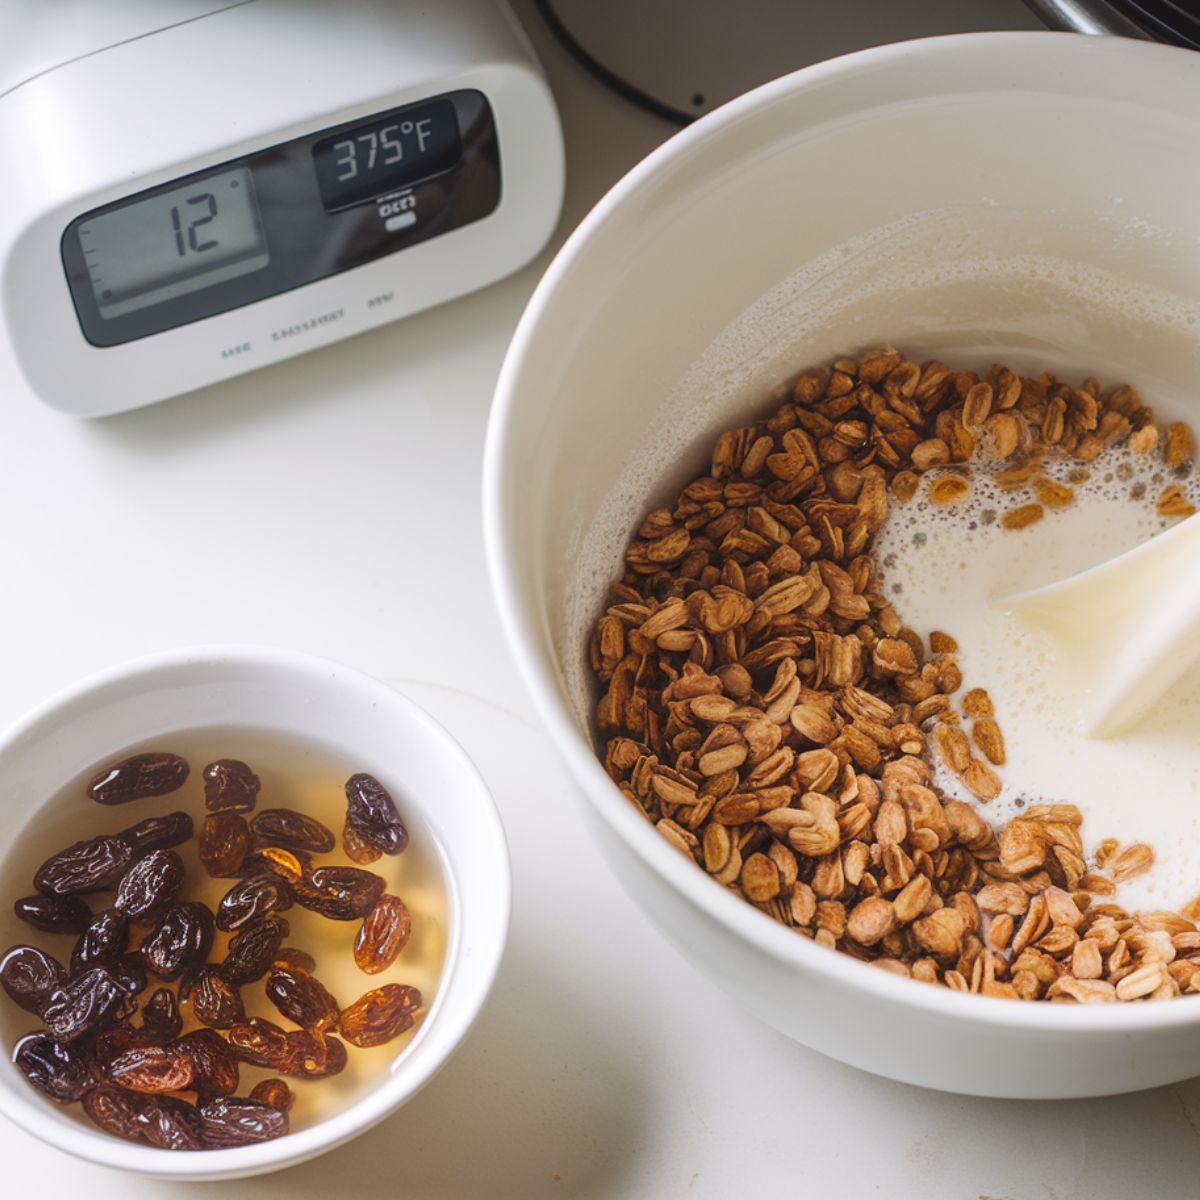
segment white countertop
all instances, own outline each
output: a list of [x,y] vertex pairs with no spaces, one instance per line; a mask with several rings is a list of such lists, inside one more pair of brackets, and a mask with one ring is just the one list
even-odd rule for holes
[[[270,1177],[204,1187],[254,1198],[652,1198],[778,1195],[984,1200],[1168,1200],[1196,1195],[1200,1168],[1200,1080],[1131,1097],[1080,1102],[1022,1103],[951,1097],[876,1079],[807,1051],[743,1014],[648,927],[587,840],[570,782],[536,724],[501,637],[485,577],[479,519],[481,450],[492,388],[509,335],[548,255],[512,279],[445,307],[190,397],[103,422],[81,423],[56,415],[33,400],[0,342],[0,528],[8,565],[0,598],[0,627],[8,630],[0,686],[2,724],[74,678],[125,658],[183,643],[235,641],[276,643],[336,658],[386,679],[430,709],[468,748],[494,789],[509,831],[517,885],[508,957],[484,1016],[458,1056],[414,1102],[362,1138],[313,1162]],[[559,237],[613,181],[671,130],[601,89],[543,37],[537,37],[562,108],[568,147],[568,199]],[[0,1121],[0,1151],[11,1195],[111,1198],[183,1196],[196,1185],[138,1181],[72,1160]]]

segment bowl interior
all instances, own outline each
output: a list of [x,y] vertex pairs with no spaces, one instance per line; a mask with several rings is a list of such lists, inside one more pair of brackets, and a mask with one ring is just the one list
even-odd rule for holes
[[[178,656],[120,671],[45,707],[0,745],[0,875],[13,899],[32,890],[29,877],[39,861],[72,840],[118,829],[181,806],[178,794],[106,809],[83,797],[81,774],[134,748],[174,749],[186,756],[227,745],[225,756],[264,762],[262,807],[288,805],[284,782],[310,778],[324,796],[344,768],[372,772],[390,789],[410,831],[410,849],[398,860],[381,860],[385,869],[394,866],[414,916],[414,945],[422,944],[413,982],[427,995],[428,1012],[412,1037],[367,1052],[348,1068],[335,1100],[311,1084],[319,1119],[300,1120],[297,1131],[276,1142],[232,1150],[181,1155],[121,1142],[91,1127],[76,1105],[59,1109],[33,1092],[5,1056],[0,1065],[0,1103],[23,1125],[57,1145],[98,1161],[161,1174],[208,1177],[244,1174],[311,1156],[363,1130],[416,1090],[434,1073],[466,1032],[488,990],[502,948],[507,920],[508,868],[502,830],[486,787],[461,749],[439,726],[401,696],[373,680],[329,664],[269,651],[220,651]],[[344,955],[317,969],[343,1005],[384,980],[360,973],[348,956],[356,923],[346,923]],[[3,946],[27,940],[66,956],[72,939],[36,933],[15,918],[7,902],[0,917]],[[6,1045],[38,1022],[7,1003],[0,1030]],[[290,942],[303,947],[309,925],[333,925],[295,909]],[[195,842],[179,848],[193,873]],[[191,795],[186,806],[198,823],[202,812]],[[332,826],[334,805],[319,817]],[[194,776],[203,764],[190,759]]]

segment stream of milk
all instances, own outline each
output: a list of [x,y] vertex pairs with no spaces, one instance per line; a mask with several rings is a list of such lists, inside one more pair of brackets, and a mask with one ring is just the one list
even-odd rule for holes
[[[972,492],[965,502],[943,507],[928,501],[928,478],[911,502],[895,505],[874,547],[885,591],[906,624],[923,635],[940,629],[957,639],[965,689],[982,686],[991,696],[1006,743],[1007,764],[997,769],[1005,785],[999,798],[981,807],[988,820],[1000,826],[1029,804],[1062,801],[1077,805],[1084,816],[1082,835],[1089,855],[1103,838],[1149,843],[1156,856],[1151,870],[1120,885],[1116,899],[1130,908],[1178,908],[1200,893],[1200,668],[1187,672],[1126,735],[1103,741],[1086,737],[1082,730],[1100,664],[1081,671],[1048,634],[1022,623],[994,604],[995,598],[1062,579],[1130,549],[1174,523],[1157,515],[1154,500],[1172,479],[1159,457],[1117,450],[1104,455],[1086,482],[1075,484],[1075,502],[1020,531],[1005,530],[1000,521],[1005,511],[1036,499],[1031,493],[1001,491],[983,471],[972,472]],[[972,799],[957,777],[939,767],[939,784],[951,795]],[[1064,481],[1071,464],[1058,464],[1047,473]]]

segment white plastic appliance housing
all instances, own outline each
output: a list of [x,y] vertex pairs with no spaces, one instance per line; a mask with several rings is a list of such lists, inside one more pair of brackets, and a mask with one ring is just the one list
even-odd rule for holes
[[[0,294],[8,337],[34,393],[64,412],[93,417],[145,405],[355,334],[480,288],[520,268],[543,247],[557,221],[563,189],[563,152],[556,110],[531,49],[503,0],[446,0],[420,5],[394,0],[243,0],[239,4],[210,0],[11,0],[1,22],[0,59]],[[64,272],[59,243],[70,221],[94,208],[278,143],[457,89],[477,89],[486,96],[494,116],[500,153],[501,199],[491,215],[351,269],[204,319],[114,346],[93,347],[81,331]]]

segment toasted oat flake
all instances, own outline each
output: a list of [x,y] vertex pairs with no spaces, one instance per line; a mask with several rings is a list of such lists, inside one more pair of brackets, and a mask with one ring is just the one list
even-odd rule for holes
[[959,475],[943,475],[934,481],[930,488],[930,499],[937,504],[950,504],[965,499],[970,490],[970,485],[967,479]]
[[1001,523],[1004,528],[1011,530],[1018,530],[1023,529],[1041,520],[1044,516],[1045,511],[1042,505],[1038,503],[1029,503],[1008,511],[1001,519]]

